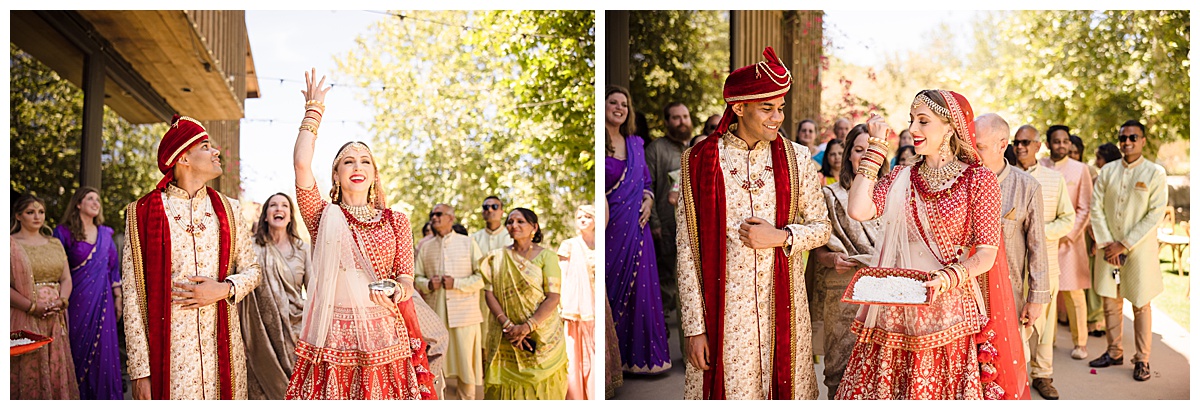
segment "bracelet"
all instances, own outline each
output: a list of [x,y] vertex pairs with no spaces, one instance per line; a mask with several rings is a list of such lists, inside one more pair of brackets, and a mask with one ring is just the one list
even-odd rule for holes
[[860,169],[856,170],[856,174],[864,177],[872,181],[877,181],[878,177],[876,172],[870,172],[864,169],[860,165]]
[[31,301],[31,304],[29,310],[26,312],[30,315],[33,315],[37,307],[37,305],[36,301]]
[[655,196],[653,192],[649,190],[645,189],[643,189],[643,197],[647,196],[648,195],[649,196],[651,201],[655,200]]
[[306,107],[317,107],[321,109],[322,111],[325,109],[325,105],[321,101],[315,100],[310,100],[306,101]]
[[529,326],[530,328],[530,332],[532,332],[535,330],[539,327],[537,321],[536,323],[535,318],[532,314],[526,321],[525,324]]
[[303,124],[299,127],[299,131],[302,131],[307,130],[315,136],[316,138],[317,134],[317,128],[313,126],[310,124]]

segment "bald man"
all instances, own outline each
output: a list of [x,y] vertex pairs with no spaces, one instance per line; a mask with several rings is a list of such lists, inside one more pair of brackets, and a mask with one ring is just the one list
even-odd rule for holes
[[460,400],[472,400],[476,398],[477,386],[483,383],[482,359],[482,339],[481,324],[483,320],[479,297],[484,284],[479,266],[482,254],[477,244],[467,236],[454,232],[453,227],[455,219],[454,209],[446,204],[436,204],[428,216],[435,236],[421,250],[414,262],[415,286],[429,306],[436,312],[449,332],[449,341],[445,355],[444,375],[446,380],[457,379],[456,388]]
[[1008,144],[1009,125],[1001,116],[990,112],[975,119],[976,133],[976,148],[985,166],[997,175],[1002,197],[1002,233],[1016,307],[1023,327],[1028,328],[1036,317],[1040,317],[1051,298],[1047,268],[1046,240],[1043,228],[1041,186],[1033,176],[1008,164],[1003,155]]

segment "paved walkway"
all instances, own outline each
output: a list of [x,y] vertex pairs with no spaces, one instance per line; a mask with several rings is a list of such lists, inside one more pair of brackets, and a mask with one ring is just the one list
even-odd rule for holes
[[[1125,365],[1093,370],[1087,366],[1087,362],[1104,353],[1107,345],[1106,338],[1088,337],[1089,358],[1085,360],[1074,360],[1069,356],[1072,345],[1068,328],[1062,325],[1057,327],[1053,382],[1063,400],[1079,399],[1106,400],[1120,399],[1125,400],[1165,399],[1184,400],[1190,399],[1190,335],[1158,308],[1153,310],[1153,335],[1151,359],[1152,378],[1144,383],[1132,380],[1133,335],[1132,312],[1130,304],[1125,302]],[[614,400],[634,399],[649,400],[682,400],[684,379],[684,364],[675,329],[671,327],[671,355],[674,366],[668,372],[655,376],[625,376],[624,385],[618,389]],[[821,381],[823,368],[821,359],[816,368],[821,400],[826,400],[827,391]],[[1036,391],[1032,393],[1034,401],[1042,399]],[[820,337],[819,323],[814,332]],[[817,353],[821,354],[819,344]]]

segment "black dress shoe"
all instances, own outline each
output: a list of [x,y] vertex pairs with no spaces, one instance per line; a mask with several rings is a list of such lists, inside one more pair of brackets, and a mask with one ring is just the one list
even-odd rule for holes
[[1045,400],[1058,400],[1059,396],[1057,390],[1052,384],[1052,379],[1048,378],[1034,378],[1032,382],[1032,386]]
[[1150,380],[1151,376],[1148,362],[1133,362],[1135,367],[1133,374],[1133,378],[1137,381],[1145,381]]
[[1093,330],[1088,332],[1088,335],[1092,337],[1102,337],[1106,336],[1106,330],[1099,329],[1101,330]]
[[1123,357],[1114,359],[1106,352],[1096,359],[1089,362],[1089,367],[1097,368],[1101,368],[1108,367],[1111,365],[1123,365]]

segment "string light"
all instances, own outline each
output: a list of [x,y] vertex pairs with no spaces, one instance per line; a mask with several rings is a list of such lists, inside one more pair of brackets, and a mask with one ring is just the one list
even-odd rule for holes
[[537,33],[526,33],[495,30],[456,23],[450,23],[433,19],[418,17],[397,12],[392,12],[371,10],[367,10],[366,12],[385,15],[389,15],[398,18],[402,21],[408,19],[446,26],[451,27],[460,28],[464,30],[500,33],[515,36],[520,35],[524,40],[531,36],[536,38],[555,39],[573,39],[583,41],[588,41],[588,38],[571,37]]

